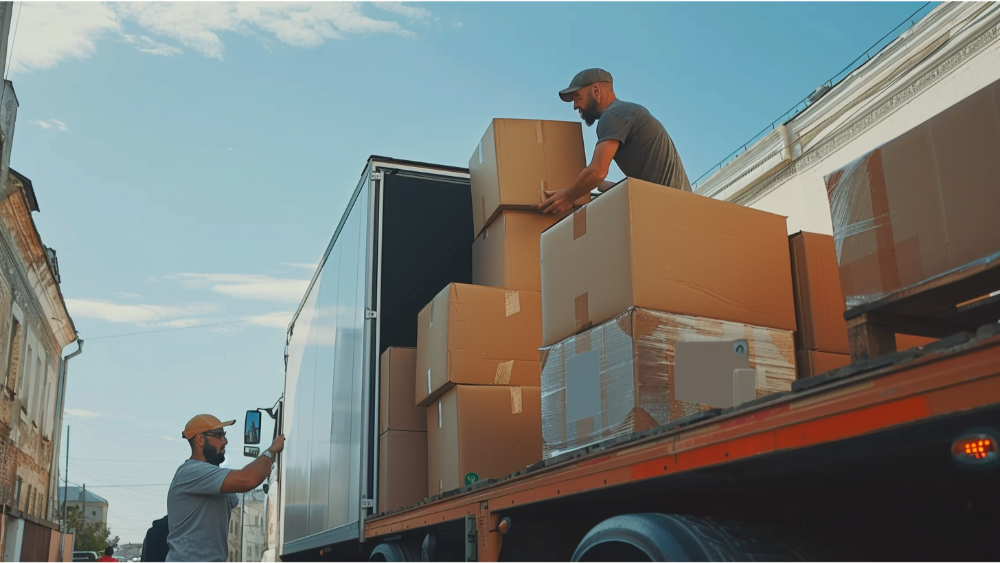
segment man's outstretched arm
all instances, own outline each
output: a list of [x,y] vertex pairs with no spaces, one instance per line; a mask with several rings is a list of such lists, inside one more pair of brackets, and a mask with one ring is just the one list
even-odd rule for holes
[[579,175],[572,185],[565,189],[554,191],[545,191],[544,193],[547,198],[540,206],[540,210],[545,213],[558,213],[572,208],[573,202],[585,195],[597,186],[606,188],[603,182],[607,176],[612,162],[620,142],[616,140],[609,140],[597,144],[592,161]]
[[[239,493],[251,491],[264,482],[270,473],[273,461],[266,456],[262,455],[240,470],[231,470],[222,484],[221,493]],[[283,435],[279,435],[267,450],[276,455],[283,450],[285,440]]]

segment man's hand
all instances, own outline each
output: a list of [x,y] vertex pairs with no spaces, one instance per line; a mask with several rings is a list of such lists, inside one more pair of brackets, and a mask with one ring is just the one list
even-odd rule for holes
[[541,203],[539,209],[544,213],[559,213],[572,208],[574,200],[567,189],[553,191],[545,191],[543,192],[547,199]]
[[282,451],[284,447],[285,439],[283,434],[276,437],[272,443],[267,449],[269,451],[276,454]]

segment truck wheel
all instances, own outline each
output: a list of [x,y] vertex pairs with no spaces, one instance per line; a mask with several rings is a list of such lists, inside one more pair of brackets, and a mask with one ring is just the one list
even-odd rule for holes
[[369,562],[415,562],[420,561],[420,553],[418,548],[411,544],[393,541],[383,543],[377,546],[372,552],[369,558]]
[[751,529],[717,522],[707,518],[661,514],[629,514],[612,517],[593,528],[582,540],[573,554],[572,561],[802,561],[802,556],[791,552],[774,542],[764,538]]

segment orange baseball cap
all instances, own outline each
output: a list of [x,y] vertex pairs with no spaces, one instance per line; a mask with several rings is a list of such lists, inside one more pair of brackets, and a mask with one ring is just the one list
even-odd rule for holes
[[190,439],[198,434],[209,431],[233,425],[236,420],[231,420],[223,422],[214,416],[206,414],[201,414],[192,418],[187,424],[182,434],[185,439]]

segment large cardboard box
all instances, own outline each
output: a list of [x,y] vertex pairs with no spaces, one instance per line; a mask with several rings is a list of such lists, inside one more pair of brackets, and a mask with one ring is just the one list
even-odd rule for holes
[[455,384],[488,385],[517,385],[538,386],[540,371],[538,350],[541,340],[541,296],[536,292],[452,283],[443,289],[418,315],[416,371],[419,382],[415,385],[414,403],[426,407]]
[[846,322],[843,315],[845,310],[844,300],[841,293],[834,241],[832,236],[800,231],[789,238],[791,255],[793,287],[796,312],[796,349],[801,350],[817,350],[830,353],[849,354]]
[[504,477],[540,460],[542,439],[541,424],[541,391],[539,387],[469,386],[460,384],[442,395],[427,411],[428,439],[428,489],[431,496],[466,486],[480,480]]
[[850,354],[832,353],[823,352],[812,350],[801,350],[797,352],[798,377],[805,378],[822,374],[851,364]]
[[527,211],[503,210],[483,231],[476,239],[472,246],[473,276],[473,284],[525,290],[537,292],[541,292],[540,241],[540,234],[567,214],[545,214]]
[[747,340],[749,366],[755,370],[757,397],[789,390],[796,377],[794,337],[789,331],[633,308],[608,321],[542,350],[542,412],[543,452],[546,459],[595,442],[656,427],[704,410],[709,406],[682,401],[675,398],[675,382],[674,355],[676,342],[704,340]]
[[826,177],[842,289],[847,306],[858,306],[1000,252],[1000,229],[996,228],[1000,209],[1000,191],[996,187],[1000,167],[1000,81],[977,92],[930,119]]
[[[390,430],[379,437],[379,455],[378,512],[384,512],[394,510],[420,502],[427,497],[427,469],[428,449],[427,432],[419,432]],[[426,426],[426,409],[420,409],[424,420]]]
[[541,234],[541,254],[544,345],[552,345],[587,328],[607,320],[633,306],[686,315],[710,318],[791,331],[796,328],[786,224],[784,217],[629,178]]
[[416,348],[389,347],[380,357],[380,374],[379,435],[389,430],[426,431],[426,417],[423,409],[414,404],[416,371]]
[[[474,233],[478,236],[485,226],[489,225],[501,209],[536,209],[545,198],[542,192],[568,188],[587,165],[585,156],[581,123],[575,122],[510,119],[494,119],[491,123],[469,161],[471,181]],[[589,193],[577,200],[577,206],[586,203],[590,198]]]

